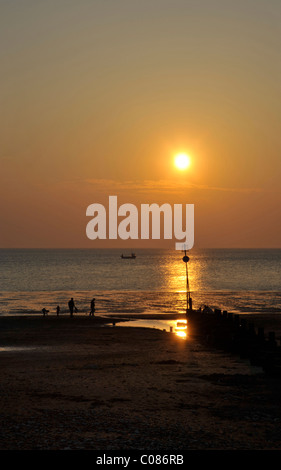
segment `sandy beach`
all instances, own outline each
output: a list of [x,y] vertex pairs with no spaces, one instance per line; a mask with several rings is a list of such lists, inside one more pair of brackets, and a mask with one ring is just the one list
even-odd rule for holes
[[1,417],[0,450],[152,450],[167,451],[202,450],[237,450],[241,449],[260,450],[281,448],[281,409],[280,398],[281,380],[265,377],[261,369],[250,365],[249,361],[203,346],[190,328],[187,340],[179,339],[175,334],[154,329],[126,327],[117,322],[115,326],[102,318],[76,317],[0,317]]

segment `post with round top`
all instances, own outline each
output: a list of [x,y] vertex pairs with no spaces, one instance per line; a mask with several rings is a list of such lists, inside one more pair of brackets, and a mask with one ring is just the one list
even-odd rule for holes
[[184,250],[185,255],[184,256],[182,259],[184,262],[186,266],[186,315],[189,313],[187,312],[192,310],[192,299],[190,295],[189,283],[188,272],[188,267],[187,263],[189,262],[189,258],[186,253],[186,250]]

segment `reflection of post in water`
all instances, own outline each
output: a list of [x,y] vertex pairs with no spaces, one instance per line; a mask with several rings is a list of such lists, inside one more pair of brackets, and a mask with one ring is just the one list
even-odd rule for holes
[[189,283],[188,272],[188,264],[189,258],[186,253],[186,250],[184,250],[185,256],[182,258],[185,263],[186,267],[186,313],[187,315],[189,310],[190,312],[192,309],[192,299],[190,295]]

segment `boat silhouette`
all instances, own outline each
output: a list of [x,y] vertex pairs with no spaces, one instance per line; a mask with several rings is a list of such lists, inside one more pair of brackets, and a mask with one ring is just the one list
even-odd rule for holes
[[135,253],[131,253],[131,255],[125,256],[122,254],[121,257],[123,259],[135,259],[136,257]]

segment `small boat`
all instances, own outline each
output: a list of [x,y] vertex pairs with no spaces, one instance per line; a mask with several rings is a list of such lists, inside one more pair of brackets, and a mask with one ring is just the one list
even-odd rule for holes
[[136,257],[135,253],[130,253],[132,254],[128,256],[124,256],[122,253],[121,258],[124,259],[135,259]]

